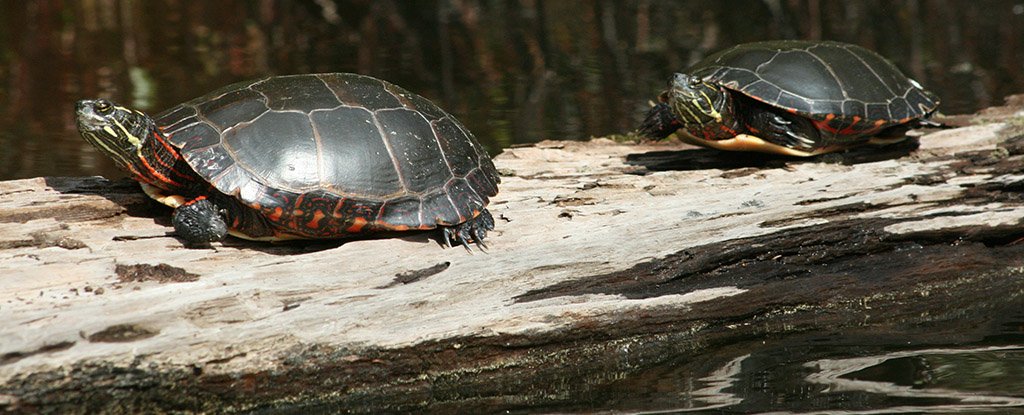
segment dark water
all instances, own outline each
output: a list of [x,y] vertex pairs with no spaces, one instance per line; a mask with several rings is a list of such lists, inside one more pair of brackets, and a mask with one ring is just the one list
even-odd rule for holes
[[[856,43],[878,51],[941,97],[944,113],[966,113],[1002,102],[1002,96],[1024,91],[1024,0],[960,1],[832,1],[798,0],[664,2],[651,0],[537,1],[462,0],[412,1],[190,1],[43,0],[0,2],[0,179],[53,175],[118,175],[111,162],[88,146],[75,132],[72,105],[78,98],[106,97],[152,113],[232,82],[272,74],[342,71],[381,77],[429,98],[461,119],[494,154],[510,145],[549,139],[581,139],[631,131],[670,74],[712,52],[736,43],[777,38],[828,39]],[[681,411],[699,408],[735,412],[779,411],[783,413],[976,412],[1024,407],[1024,354],[1019,317],[1009,337],[996,342],[893,348],[865,347],[854,341],[814,349],[809,345],[713,359],[714,366],[695,371],[692,360],[624,380],[613,393],[578,396],[576,404],[545,408],[554,411],[592,410],[604,407],[628,411]]]
[[648,103],[664,85],[668,76],[709,53],[735,43],[776,38],[831,39],[857,43],[878,51],[942,97],[945,113],[963,113],[1000,103],[1004,95],[1024,91],[1024,1],[829,1],[795,0],[665,2],[649,0],[539,1],[458,0],[416,1],[191,1],[42,0],[0,2],[0,179],[53,175],[117,175],[110,162],[87,146],[74,131],[72,103],[83,97],[107,97],[153,113],[232,82],[266,75],[330,71],[356,72],[384,78],[429,98],[456,115],[495,153],[510,145],[548,139],[584,139],[634,130]]

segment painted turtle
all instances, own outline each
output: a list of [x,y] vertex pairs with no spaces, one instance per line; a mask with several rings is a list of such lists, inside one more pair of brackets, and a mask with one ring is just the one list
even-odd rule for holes
[[357,74],[331,73],[272,77],[234,84],[167,110],[153,119],[141,112],[116,105],[104,99],[77,102],[77,124],[82,137],[111,158],[141,184],[147,195],[175,209],[172,220],[176,233],[190,244],[202,244],[223,239],[228,234],[251,240],[320,239],[340,238],[383,232],[442,228],[445,243],[481,243],[495,222],[485,207],[498,190],[499,175],[484,149],[461,123],[426,99],[387,82]]
[[662,139],[678,129],[683,129],[682,139],[697,145],[726,150],[758,151],[798,156],[810,156],[848,148],[865,143],[885,144],[901,140],[908,129],[920,126],[935,111],[939,103],[938,98],[902,73],[890,62],[876,53],[859,46],[831,41],[797,41],[785,40],[741,44],[714,54],[673,77],[669,89],[659,96],[660,102],[650,110],[640,129],[641,134]]

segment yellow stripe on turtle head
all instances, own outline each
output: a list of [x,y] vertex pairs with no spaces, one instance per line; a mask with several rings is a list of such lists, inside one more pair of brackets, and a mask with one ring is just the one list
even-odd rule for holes
[[[130,163],[122,152],[110,146],[109,140],[105,138],[101,138],[95,133],[82,133],[82,135],[91,143],[117,162],[118,164],[125,165]],[[110,135],[107,137],[116,137],[114,130],[108,126],[104,126],[104,131]]]
[[702,89],[700,92],[704,99],[708,104],[709,112],[705,112],[710,116],[717,122],[722,122],[723,118],[722,114],[715,108],[714,103],[711,97],[706,94]]
[[[130,133],[127,129],[121,122],[116,119],[112,118],[111,120],[120,128],[128,142],[137,148],[141,148],[142,143],[140,138]],[[110,127],[104,127],[105,130]]]

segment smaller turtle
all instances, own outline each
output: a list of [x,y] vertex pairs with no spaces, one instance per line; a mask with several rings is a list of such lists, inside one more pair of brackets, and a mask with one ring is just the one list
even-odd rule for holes
[[141,185],[147,195],[175,209],[171,220],[177,235],[191,245],[205,245],[229,235],[252,240],[331,239],[400,231],[441,229],[445,243],[480,244],[495,222],[485,206],[497,192],[500,179],[492,161],[473,135],[458,121],[426,99],[387,82],[360,74],[328,73],[271,77],[234,84],[174,107],[154,117],[100,99],[77,102],[78,128],[83,138],[112,159]]
[[892,63],[876,53],[857,45],[828,41],[796,41],[786,40],[741,44],[714,54],[673,77],[669,88],[659,96],[659,103],[649,111],[640,129],[640,134],[661,139],[682,128],[681,139],[696,145],[724,150],[755,151],[795,156],[810,156],[841,150],[868,143],[888,144],[902,140],[909,129],[925,125],[937,125],[926,120],[938,107],[939,99],[900,71]]

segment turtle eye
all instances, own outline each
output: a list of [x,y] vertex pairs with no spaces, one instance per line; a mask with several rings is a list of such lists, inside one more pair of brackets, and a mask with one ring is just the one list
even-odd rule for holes
[[100,99],[95,102],[94,107],[100,114],[105,114],[111,111],[113,107],[111,103],[106,100]]

